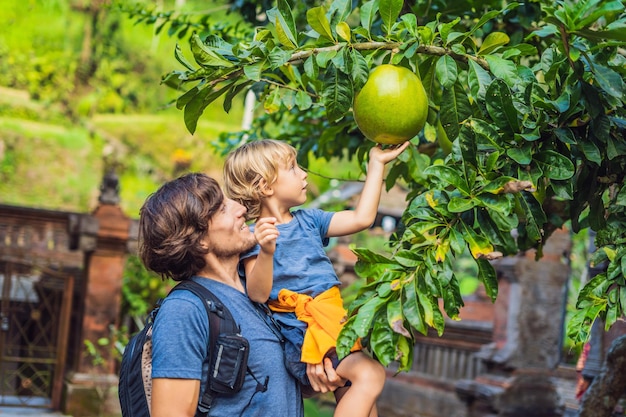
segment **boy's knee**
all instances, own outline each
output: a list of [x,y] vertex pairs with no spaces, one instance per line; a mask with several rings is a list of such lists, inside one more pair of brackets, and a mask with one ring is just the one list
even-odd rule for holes
[[364,364],[361,368],[361,372],[359,372],[359,380],[365,384],[371,389],[378,391],[382,391],[386,377],[386,371],[382,364],[374,360],[370,360]]

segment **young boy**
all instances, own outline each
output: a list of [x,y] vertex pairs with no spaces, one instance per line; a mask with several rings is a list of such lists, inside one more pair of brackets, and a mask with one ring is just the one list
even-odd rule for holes
[[375,403],[384,386],[385,371],[382,365],[356,347],[347,357],[338,362],[334,348],[346,314],[338,287],[340,282],[324,249],[330,237],[343,236],[367,229],[374,222],[380,198],[385,165],[406,149],[408,142],[398,147],[385,150],[376,146],[370,151],[367,176],[360,199],[355,209],[329,213],[318,209],[291,209],[306,202],[307,174],[296,164],[296,149],[283,142],[268,139],[245,144],[231,153],[225,161],[224,172],[225,193],[246,207],[250,218],[256,221],[254,232],[258,245],[241,257],[245,272],[248,296],[255,302],[269,302],[287,340],[286,351],[287,362],[293,365],[292,372],[306,385],[303,363],[320,364],[328,357],[334,362],[338,375],[349,381],[348,385],[335,391],[337,403],[334,416],[374,417],[378,415]]

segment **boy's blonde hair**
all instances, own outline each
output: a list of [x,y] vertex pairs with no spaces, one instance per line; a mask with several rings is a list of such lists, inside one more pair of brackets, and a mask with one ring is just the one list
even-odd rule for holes
[[247,207],[247,217],[255,220],[260,216],[262,199],[264,197],[261,183],[263,179],[266,186],[270,186],[276,181],[280,165],[287,165],[296,160],[297,154],[295,148],[284,142],[271,139],[265,139],[244,144],[229,154],[225,160],[224,169],[224,182],[225,194],[230,198]]

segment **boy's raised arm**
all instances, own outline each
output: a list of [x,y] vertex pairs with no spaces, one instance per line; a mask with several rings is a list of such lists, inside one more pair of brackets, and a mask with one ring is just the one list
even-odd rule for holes
[[335,213],[332,218],[327,235],[328,237],[349,235],[367,229],[374,222],[377,212],[380,199],[380,195],[382,190],[385,165],[394,159],[408,147],[410,143],[408,141],[397,147],[383,150],[380,146],[373,147],[370,151],[367,174],[362,192],[358,202],[354,210],[346,210]]

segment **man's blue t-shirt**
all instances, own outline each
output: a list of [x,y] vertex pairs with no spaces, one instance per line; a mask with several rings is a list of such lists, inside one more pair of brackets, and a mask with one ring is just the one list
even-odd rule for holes
[[[264,319],[261,312],[257,310],[246,295],[231,287],[220,282],[204,278],[194,277],[193,280],[207,287],[224,303],[240,326],[242,335],[249,341],[250,347],[248,366],[258,381],[263,383],[268,376],[267,392],[256,392],[257,384],[248,371],[242,390],[233,396],[217,396],[211,411],[210,416],[244,416],[303,417],[303,406],[300,388],[296,381],[287,371],[284,364],[284,352],[279,338]],[[165,298],[155,320],[153,331],[152,378],[196,379],[201,381],[201,393],[206,387],[208,370],[207,345],[209,338],[208,319],[205,308],[199,298],[189,291],[177,291]]]

